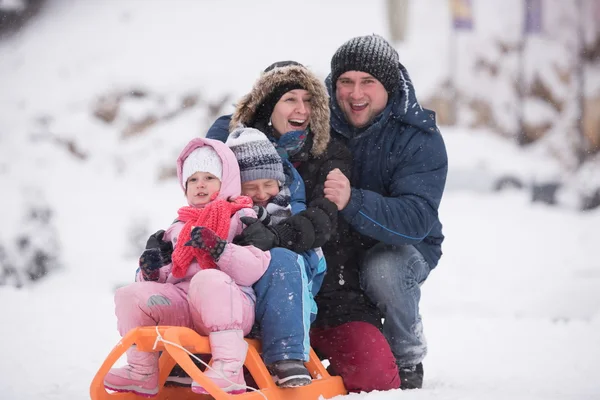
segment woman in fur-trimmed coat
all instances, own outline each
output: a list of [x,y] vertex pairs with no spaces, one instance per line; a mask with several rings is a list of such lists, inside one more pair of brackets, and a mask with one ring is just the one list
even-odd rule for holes
[[[351,155],[345,144],[330,137],[330,120],[329,97],[323,83],[311,72],[300,64],[289,60],[273,64],[266,69],[254,85],[251,91],[238,102],[234,114],[219,117],[209,130],[206,137],[225,141],[231,131],[239,124],[255,128],[266,134],[276,147],[282,158],[289,160],[299,172],[305,182],[307,202],[323,197],[323,187],[327,173],[337,167],[345,174],[350,174],[351,162]],[[272,115],[276,105],[285,93],[301,88],[309,92],[310,111],[304,123],[299,124],[295,121],[287,121],[282,124],[272,120]]]
[[[207,138],[225,141],[230,131],[240,124],[258,129],[269,138],[288,167],[297,169],[304,183],[306,193],[298,193],[293,201],[306,201],[308,209],[281,222],[287,228],[295,232],[295,240],[279,243],[276,236],[274,242],[270,243],[272,259],[268,269],[263,276],[254,286],[257,296],[256,319],[260,327],[263,344],[263,357],[267,366],[282,360],[307,361],[309,347],[310,310],[302,310],[302,314],[292,318],[279,310],[277,298],[293,293],[302,293],[302,287],[307,284],[314,294],[320,288],[320,282],[311,282],[312,270],[297,271],[298,252],[323,246],[326,257],[335,257],[335,246],[331,243],[337,240],[337,207],[323,196],[324,183],[329,172],[337,168],[350,177],[351,155],[345,145],[330,138],[330,120],[329,100],[325,86],[309,69],[291,60],[272,64],[266,69],[255,83],[251,91],[240,100],[233,115],[220,117],[208,131]],[[238,244],[252,244],[265,250],[261,245],[268,233],[265,227],[254,224],[245,229]],[[301,348],[295,349],[289,345],[290,337],[301,338]],[[280,378],[286,371],[269,368]],[[301,374],[302,363],[296,363],[295,374]],[[297,321],[296,326],[290,325],[291,320]]]

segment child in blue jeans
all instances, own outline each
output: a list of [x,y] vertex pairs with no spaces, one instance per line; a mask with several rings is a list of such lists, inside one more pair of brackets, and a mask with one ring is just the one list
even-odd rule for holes
[[[232,132],[227,139],[226,143],[236,156],[240,169],[243,194],[252,198],[259,218],[245,217],[241,220],[249,226],[244,229],[244,234],[234,239],[234,243],[241,245],[251,244],[264,250],[270,250],[274,264],[270,268],[281,266],[281,273],[287,275],[278,280],[278,273],[272,274],[273,279],[256,282],[254,289],[263,293],[256,303],[256,320],[261,322],[259,327],[264,361],[279,387],[302,386],[311,383],[311,377],[303,362],[308,361],[310,348],[309,337],[310,325],[316,316],[317,308],[314,298],[320,288],[326,269],[326,263],[320,248],[311,248],[323,230],[329,230],[329,219],[323,212],[338,212],[334,205],[325,200],[320,207],[313,205],[307,209],[305,202],[305,189],[303,180],[289,161],[282,159],[273,145],[263,133],[253,128],[240,127]],[[266,307],[273,307],[273,302],[281,315],[288,316],[284,322],[271,323],[265,313]],[[246,243],[247,237],[252,237],[252,243]]]

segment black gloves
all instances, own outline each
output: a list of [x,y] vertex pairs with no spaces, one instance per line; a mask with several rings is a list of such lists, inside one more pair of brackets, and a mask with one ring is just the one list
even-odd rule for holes
[[315,239],[312,247],[321,247],[329,240],[336,229],[338,212],[337,206],[329,200],[324,198],[319,198],[311,202],[306,210],[298,214],[303,216],[310,220],[313,226]]
[[160,230],[150,236],[148,240],[146,245],[146,249],[159,249],[161,258],[164,265],[171,263],[171,256],[173,251],[173,247],[171,241],[163,241],[163,239],[165,232],[164,230]]
[[276,231],[280,239],[279,243],[279,247],[283,247],[298,253],[306,251],[317,246],[314,246],[315,238],[315,231],[310,220],[305,217],[305,210],[284,220],[271,228]]
[[201,226],[196,226],[191,231],[191,240],[185,243],[185,246],[190,246],[207,251],[211,256],[215,262],[218,261],[223,252],[224,252],[227,241],[219,237],[215,232],[208,228]]
[[335,227],[337,221],[338,211],[336,204],[327,199],[323,197],[314,200],[309,203],[308,208],[318,208],[324,212],[329,220],[331,221],[333,226]]
[[160,255],[160,250],[156,248],[154,249],[146,249],[140,257],[139,261],[139,265],[142,275],[143,279],[147,281],[157,281],[159,277],[159,269],[163,266],[162,261]]
[[300,215],[302,213],[288,218],[276,225],[268,227],[262,224],[258,219],[250,217],[241,217],[241,221],[247,226],[242,233],[238,235],[234,238],[233,243],[244,246],[247,245],[253,245],[261,250],[266,251],[276,247],[281,247],[289,249],[295,252],[302,252],[311,249],[315,239],[314,230],[310,221],[306,218]]
[[264,251],[270,250],[272,248],[279,247],[279,236],[273,229],[263,224],[259,219],[251,217],[241,217],[240,219],[247,227],[238,235],[233,238],[233,243],[242,246],[252,245]]
[[149,281],[157,281],[159,277],[159,270],[162,266],[170,263],[173,250],[172,243],[163,241],[165,230],[160,230],[149,237],[146,247],[139,260],[139,266],[144,280]]
[[334,203],[324,198],[320,198],[311,202],[307,209],[280,222],[273,226],[265,226],[257,218],[247,217],[241,217],[241,221],[247,226],[242,233],[234,238],[233,243],[244,246],[252,245],[264,251],[277,247],[282,247],[299,253],[314,248],[323,246],[330,238],[336,228],[338,211]]

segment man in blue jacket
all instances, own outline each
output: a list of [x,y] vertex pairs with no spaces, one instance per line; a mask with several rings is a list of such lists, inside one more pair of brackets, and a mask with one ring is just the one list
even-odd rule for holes
[[[356,391],[364,389],[361,382],[351,382],[371,375],[375,378],[389,372],[384,365],[390,349],[394,371],[399,370],[402,389],[422,388],[424,359],[427,349],[419,309],[420,287],[441,257],[441,244],[444,238],[438,212],[447,174],[447,156],[443,139],[436,125],[434,113],[421,107],[417,101],[412,83],[394,48],[379,35],[352,38],[338,49],[331,60],[331,73],[326,82],[330,95],[331,121],[331,135],[345,142],[353,155],[353,169],[350,181],[336,169],[328,174],[325,186],[325,196],[337,205],[341,215],[350,227],[337,251],[351,254],[343,265],[333,265],[328,257],[328,272],[317,300],[319,312],[311,337],[311,343],[320,355],[329,359],[332,367]],[[376,359],[365,340],[356,340],[365,323],[379,327],[390,345]],[[389,383],[367,388],[384,390],[395,384]],[[361,296],[368,300],[361,309]]]

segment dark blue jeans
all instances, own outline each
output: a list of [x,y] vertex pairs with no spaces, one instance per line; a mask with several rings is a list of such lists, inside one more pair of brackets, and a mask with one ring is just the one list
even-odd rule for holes
[[278,361],[289,359],[308,361],[310,347],[309,338],[309,329],[316,310],[316,306],[311,291],[313,272],[309,258],[286,249],[280,248],[273,248],[271,252],[272,259],[266,272],[253,286],[257,296],[256,311],[256,322],[259,326],[262,343],[262,355],[264,362],[268,365]]
[[419,304],[421,295],[420,286],[429,275],[430,267],[419,251],[413,245],[397,246],[379,243],[368,251],[362,264],[360,272],[361,287],[367,295],[378,307],[384,315],[383,333],[388,341],[399,366],[410,366],[415,365],[422,361],[427,352],[427,345],[419,312]]

